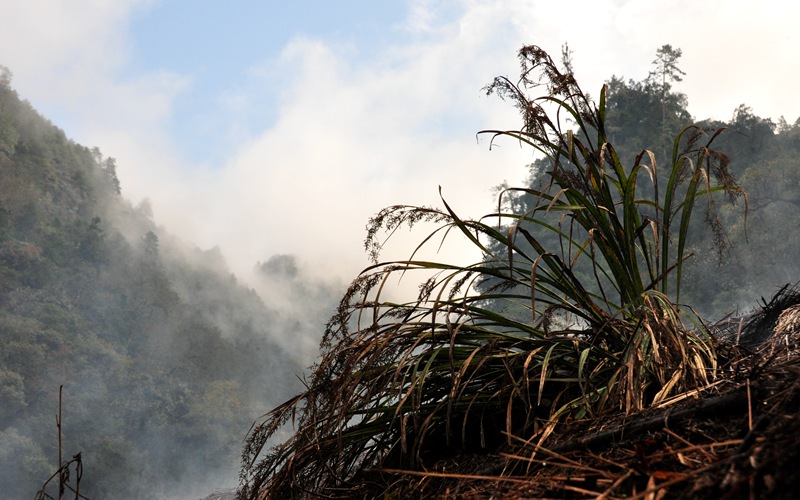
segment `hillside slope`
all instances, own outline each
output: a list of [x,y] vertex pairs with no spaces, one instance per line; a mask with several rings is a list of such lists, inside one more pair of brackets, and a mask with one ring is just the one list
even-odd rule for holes
[[[10,73],[4,69],[0,83],[0,369],[0,490],[5,498],[30,498],[57,469],[57,432],[54,417],[58,410],[58,387],[63,385],[63,452],[65,460],[81,452],[83,471],[80,492],[90,498],[145,498],[184,497],[196,488],[196,498],[216,486],[235,485],[242,440],[259,414],[298,389],[306,354],[286,349],[285,331],[324,323],[332,295],[323,285],[308,284],[320,299],[307,310],[303,325],[268,307],[254,291],[239,284],[216,249],[203,251],[180,242],[154,223],[146,203],[136,207],[122,197],[113,159],[68,139],[62,131],[42,117],[11,88]],[[291,331],[297,337],[317,334],[312,331]],[[264,280],[277,279],[263,271]]]

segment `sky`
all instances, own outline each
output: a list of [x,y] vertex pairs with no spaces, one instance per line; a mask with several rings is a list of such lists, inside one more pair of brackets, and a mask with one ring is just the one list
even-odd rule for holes
[[[261,0],[4,0],[0,17],[0,63],[13,72],[12,87],[72,139],[116,159],[123,195],[135,205],[149,199],[156,221],[173,234],[204,249],[219,247],[236,275],[246,276],[256,263],[276,254],[293,254],[315,276],[349,280],[368,263],[362,246],[367,218],[389,204],[441,205],[438,187],[449,204],[463,217],[478,217],[493,210],[492,188],[505,180],[512,184],[523,181],[533,154],[508,141],[492,148],[475,132],[489,128],[515,128],[520,123],[512,106],[480,91],[496,76],[518,74],[517,50],[524,44],[537,44],[557,58],[564,43],[570,44],[578,82],[592,95],[613,75],[640,80],[647,76],[657,49],[667,43],[684,51],[679,66],[687,74],[676,89],[688,95],[690,113],[697,119],[728,119],[739,104],[748,104],[756,115],[794,122],[800,115],[800,101],[797,97],[800,4],[781,0],[744,1],[632,0],[557,1],[535,0],[279,1]],[[409,247],[404,242],[386,258],[404,258]]]

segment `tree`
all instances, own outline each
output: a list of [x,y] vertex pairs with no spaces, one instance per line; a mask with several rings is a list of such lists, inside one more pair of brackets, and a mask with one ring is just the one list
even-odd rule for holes
[[678,48],[674,49],[669,43],[657,49],[656,56],[652,63],[657,68],[651,71],[648,78],[655,81],[660,80],[660,86],[662,90],[662,94],[670,90],[672,82],[678,82],[682,81],[682,76],[687,75],[677,65],[678,61],[682,55],[682,50]]
[[656,57],[652,63],[656,68],[648,75],[648,81],[653,84],[658,91],[661,97],[661,106],[662,110],[661,125],[661,144],[666,147],[669,135],[667,128],[667,95],[671,89],[673,82],[681,82],[686,73],[681,70],[677,65],[678,61],[682,55],[682,50],[678,48],[673,49],[672,45],[666,44],[659,48],[656,53]]
[[10,89],[12,78],[12,72],[6,67],[0,64],[0,89]]
[[[651,150],[659,158],[669,158],[672,150],[669,137],[674,137],[693,120],[687,109],[688,100],[685,94],[673,91],[672,83],[681,81],[685,73],[676,65],[682,53],[680,49],[673,49],[671,45],[664,45],[656,51],[656,57],[653,62],[654,68],[643,81],[628,80],[615,76],[608,80],[608,134],[612,142],[619,151],[628,151],[631,157],[623,160],[630,160],[643,149]],[[654,127],[657,122],[660,126]]]
[[157,235],[152,231],[148,231],[142,239],[144,251],[147,256],[154,259],[158,257],[159,253],[159,240]]

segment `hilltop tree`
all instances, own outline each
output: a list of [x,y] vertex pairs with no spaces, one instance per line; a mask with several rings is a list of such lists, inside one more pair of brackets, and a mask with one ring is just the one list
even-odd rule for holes
[[682,50],[679,48],[673,48],[671,45],[667,44],[657,49],[656,56],[652,63],[656,68],[650,72],[648,79],[655,82],[660,88],[663,95],[669,91],[673,82],[681,82],[686,73],[681,70],[678,66],[678,61],[682,55]]
[[668,107],[667,96],[671,90],[673,83],[682,81],[682,77],[686,75],[678,66],[678,62],[682,54],[682,50],[678,48],[673,48],[671,45],[667,44],[659,48],[656,53],[656,57],[652,63],[656,68],[649,73],[648,80],[660,95],[662,115],[661,116],[661,146],[667,148],[670,134],[668,130],[667,109]]
[[0,64],[0,88],[5,90],[9,89],[12,79],[12,73],[9,68],[8,68]]

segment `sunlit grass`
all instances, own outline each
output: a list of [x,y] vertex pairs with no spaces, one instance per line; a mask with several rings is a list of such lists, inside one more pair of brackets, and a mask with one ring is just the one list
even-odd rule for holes
[[[376,262],[353,281],[323,337],[322,354],[303,393],[270,412],[250,433],[244,455],[242,497],[256,498],[317,492],[342,497],[356,494],[354,478],[363,471],[378,467],[420,467],[447,450],[492,448],[515,436],[543,443],[560,421],[614,411],[633,412],[687,389],[707,384],[713,377],[717,359],[712,342],[690,309],[679,304],[681,280],[692,213],[701,207],[719,246],[725,245],[712,194],[719,191],[735,198],[741,191],[727,171],[727,157],[710,146],[720,132],[687,127],[678,135],[664,173],[651,152],[643,151],[632,166],[624,167],[605,133],[606,88],[594,105],[569,73],[562,73],[543,50],[531,46],[521,49],[522,75],[518,82],[498,77],[486,90],[514,103],[524,119],[521,130],[486,130],[493,143],[506,137],[536,149],[550,160],[546,184],[539,188],[514,188],[538,201],[525,213],[503,212],[502,193],[497,212],[476,220],[459,217],[443,199],[441,208],[389,206],[369,221],[366,247]],[[462,238],[482,251],[482,260],[465,266],[424,260],[379,261],[385,234],[425,221],[437,226],[418,246],[439,245],[443,239]],[[397,275],[409,280],[423,275],[416,299],[398,304],[385,298]],[[291,419],[297,433],[262,456],[268,438]],[[543,91],[542,97],[528,98],[531,90]],[[514,314],[502,312],[509,304]]]

